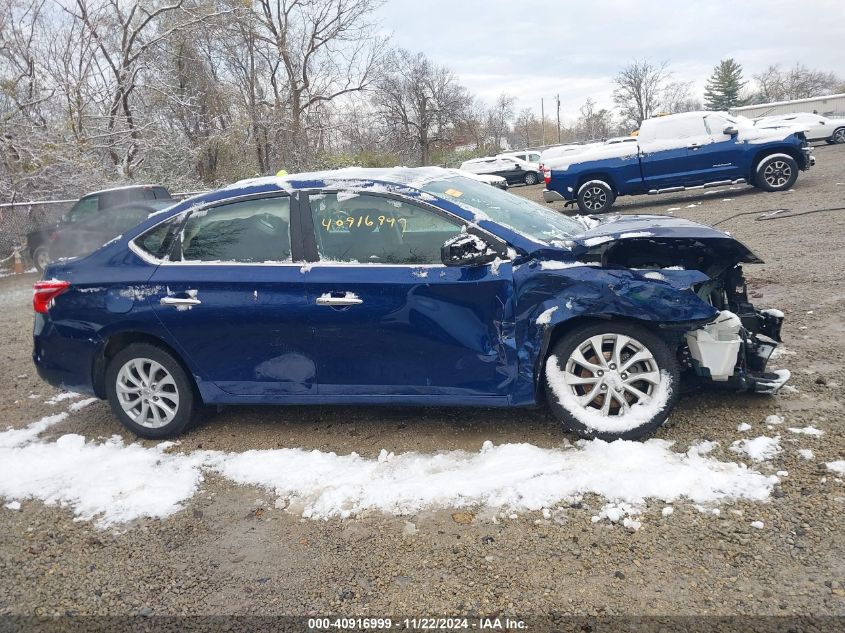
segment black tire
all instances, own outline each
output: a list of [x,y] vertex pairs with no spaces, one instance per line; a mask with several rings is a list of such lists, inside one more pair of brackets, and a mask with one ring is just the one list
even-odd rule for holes
[[[660,338],[645,328],[626,322],[607,321],[585,324],[566,334],[555,344],[545,363],[545,389],[550,410],[568,432],[572,432],[585,439],[599,439],[607,441],[641,439],[651,434],[666,421],[677,400],[680,389],[680,368],[673,350]],[[651,354],[651,358],[634,364],[628,373],[613,369],[616,379],[624,377],[633,388],[642,390],[651,389],[651,395],[666,400],[661,408],[655,408],[655,413],[632,425],[618,414],[622,409],[621,403],[607,396],[609,390],[597,391],[595,397],[584,407],[574,400],[589,388],[581,385],[570,385],[562,382],[562,377],[576,348],[594,350],[588,340],[604,334],[602,341],[604,361],[598,361],[596,353],[589,357],[584,353],[584,360],[592,358],[606,367],[607,379],[611,378],[612,357],[607,359],[605,347],[615,338],[621,343],[620,357],[623,362],[639,350],[644,349]],[[655,373],[659,371],[659,385],[648,388],[647,381],[636,381],[637,374]],[[597,375],[573,360],[573,366],[580,376],[592,380]],[[615,403],[616,415],[603,415],[597,407],[597,401],[604,403],[605,398],[609,398],[611,414]],[[594,426],[586,419],[597,415],[608,422],[602,429]],[[628,344],[620,336],[635,340]],[[632,392],[624,398],[638,398]],[[581,394],[568,390],[582,390]],[[638,410],[634,415],[643,416]]]
[[524,176],[524,184],[530,186],[537,184],[539,182],[539,178],[537,174],[533,172],[527,172]]
[[[160,347],[145,343],[136,343],[128,346],[116,354],[110,361],[105,373],[105,384],[107,398],[114,414],[122,424],[137,436],[148,439],[162,439],[178,436],[194,421],[200,404],[193,381],[174,356]],[[118,376],[122,368],[132,360],[141,362],[145,360],[153,361],[162,367],[172,379],[178,399],[172,420],[161,426],[152,427],[139,424],[125,411],[118,396]],[[174,402],[164,397],[169,406]],[[165,374],[158,373],[159,378]],[[149,393],[150,398],[156,397]],[[168,392],[170,387],[168,380]]]
[[754,185],[759,188],[770,192],[785,191],[793,187],[798,177],[799,168],[796,161],[792,158],[783,154],[778,154],[763,158],[758,164],[755,173]]
[[828,142],[832,144],[845,144],[845,127],[842,127],[835,129]]
[[581,186],[578,192],[577,199],[578,206],[582,214],[598,214],[607,212],[612,206],[615,200],[615,193],[609,184],[603,181],[597,180],[591,180]]
[[42,272],[46,266],[50,261],[49,253],[46,246],[39,246],[33,251],[32,256],[33,264],[39,272]]

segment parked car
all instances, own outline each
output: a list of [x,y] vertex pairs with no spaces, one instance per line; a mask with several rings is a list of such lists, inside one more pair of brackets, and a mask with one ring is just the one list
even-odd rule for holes
[[509,186],[507,180],[503,177],[490,174],[477,174],[469,171],[459,170],[455,170],[462,175],[496,187],[500,189],[507,190]]
[[134,201],[145,201],[166,200],[172,202],[170,193],[165,187],[158,185],[132,185],[93,192],[85,195],[79,199],[63,217],[58,224],[41,227],[27,234],[26,239],[26,247],[31,259],[38,270],[42,271],[50,260],[50,238],[58,231],[89,218],[99,218],[106,211]]
[[460,169],[478,174],[490,174],[504,177],[509,184],[520,184],[533,185],[540,182],[541,176],[537,166],[533,166],[517,158],[497,156],[474,159],[462,163]]
[[520,151],[504,152],[498,155],[501,156],[511,156],[519,159],[525,162],[535,164],[539,164],[541,152],[538,150],[522,150]]
[[689,112],[644,120],[635,142],[595,145],[580,153],[571,153],[544,163],[545,202],[562,201],[577,202],[581,212],[594,214],[608,211],[618,196],[675,192],[689,189],[743,183],[748,183],[767,191],[784,191],[794,186],[800,170],[807,170],[814,164],[811,149],[802,133],[791,129],[760,129],[743,117],[733,117],[723,112]]
[[765,365],[779,338],[783,313],[757,310],[749,302],[741,265],[762,261],[729,234],[681,219],[659,216],[619,216],[603,221],[568,217],[450,170],[397,168],[388,170],[354,169],[250,180],[185,201],[154,216],[86,258],[50,264],[35,288],[34,362],[41,377],[50,384],[108,399],[116,417],[135,434],[152,439],[177,435],[187,428],[202,404],[378,404],[525,407],[547,403],[566,428],[587,437],[610,439],[644,437],[666,420],[679,394],[681,375],[738,391],[775,392],[789,377],[789,372],[765,372]]
[[64,258],[86,256],[103,244],[135,226],[152,214],[176,203],[174,199],[163,199],[124,204],[108,209],[107,213],[89,215],[77,221],[60,225],[51,234],[47,245],[49,262]]
[[762,117],[755,120],[754,125],[759,128],[764,129],[791,127],[803,131],[808,141],[825,141],[829,144],[838,144],[845,143],[845,118],[832,118],[810,113],[794,113],[796,114],[776,115]]

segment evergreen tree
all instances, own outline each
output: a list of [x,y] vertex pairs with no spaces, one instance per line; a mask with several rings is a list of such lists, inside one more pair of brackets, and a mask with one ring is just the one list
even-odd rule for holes
[[709,110],[716,110],[723,111],[743,104],[744,100],[740,98],[740,92],[747,82],[742,80],[742,66],[736,62],[732,57],[720,62],[714,69],[705,87],[705,108]]

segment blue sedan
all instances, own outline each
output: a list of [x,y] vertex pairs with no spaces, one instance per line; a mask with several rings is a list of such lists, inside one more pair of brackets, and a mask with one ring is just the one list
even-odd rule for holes
[[203,404],[378,404],[530,407],[546,402],[565,428],[584,437],[637,438],[649,434],[666,419],[677,398],[681,379],[716,384],[732,390],[774,393],[788,378],[788,372],[767,372],[764,366],[780,338],[781,312],[757,310],[749,304],[741,264],[761,262],[745,245],[717,230],[681,219],[659,216],[569,217],[447,169],[354,169],[248,180],[180,203],[156,214],[86,257],[51,264],[35,287],[34,361],[41,377],[50,384],[108,399],[116,417],[137,435],[148,438],[173,437],[186,430]]

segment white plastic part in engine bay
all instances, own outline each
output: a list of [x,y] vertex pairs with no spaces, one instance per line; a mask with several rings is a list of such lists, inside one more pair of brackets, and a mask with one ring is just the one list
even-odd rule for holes
[[686,333],[686,339],[692,358],[699,366],[708,370],[712,381],[726,381],[733,375],[741,342],[739,331],[742,326],[740,318],[730,311],[723,310],[714,321],[699,329]]

